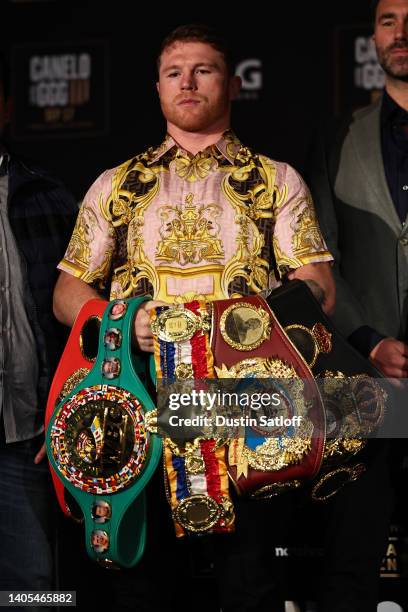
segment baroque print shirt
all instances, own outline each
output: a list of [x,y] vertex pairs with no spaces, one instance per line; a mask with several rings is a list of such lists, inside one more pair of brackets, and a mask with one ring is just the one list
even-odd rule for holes
[[227,131],[216,144],[193,156],[179,146],[169,135],[157,149],[152,148],[116,168],[105,171],[90,188],[84,199],[71,240],[59,268],[89,283],[99,291],[108,293],[112,299],[151,294],[153,298],[172,303],[204,297],[211,300],[261,292],[265,295],[278,284],[286,273],[307,263],[332,261],[331,256],[321,235],[309,191],[299,174],[288,165],[257,154],[242,145],[231,131]]

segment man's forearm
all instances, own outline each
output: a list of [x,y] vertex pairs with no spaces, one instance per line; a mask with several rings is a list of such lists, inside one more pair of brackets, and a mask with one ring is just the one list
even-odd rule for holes
[[85,282],[65,272],[61,272],[54,290],[53,303],[53,308],[56,318],[62,323],[68,326],[72,327],[78,313],[83,305],[88,301],[95,298],[102,298],[99,294]]
[[289,273],[287,277],[291,280],[295,278],[302,280],[311,280],[317,283],[322,290],[324,295],[322,306],[325,313],[331,316],[334,313],[336,289],[330,263],[323,262],[307,264]]

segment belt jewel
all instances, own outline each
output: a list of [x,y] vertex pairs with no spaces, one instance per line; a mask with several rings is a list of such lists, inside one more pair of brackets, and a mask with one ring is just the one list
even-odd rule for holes
[[[166,437],[164,445],[165,482],[168,501],[171,507],[177,536],[181,538],[185,533],[194,534],[232,531],[234,527],[234,512],[228,489],[225,440],[204,439],[198,438],[181,444]],[[197,300],[177,307],[159,307],[152,314],[152,327],[155,338],[155,351],[154,355],[157,377],[170,380],[194,378],[198,379],[215,378],[213,359],[209,338],[210,322],[209,305],[202,301]]]
[[112,301],[105,310],[100,327],[98,353],[93,367],[89,373],[57,406],[50,420],[46,436],[48,454],[52,468],[67,490],[75,499],[82,510],[85,526],[87,551],[90,556],[105,567],[121,566],[130,567],[136,564],[143,554],[146,536],[146,513],[144,488],[156,469],[162,450],[161,440],[153,430],[155,406],[137,375],[147,364],[140,355],[137,361],[132,358],[131,342],[134,319],[138,308],[148,297]]

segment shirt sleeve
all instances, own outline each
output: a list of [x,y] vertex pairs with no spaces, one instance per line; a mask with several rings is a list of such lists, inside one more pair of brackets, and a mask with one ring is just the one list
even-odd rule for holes
[[382,340],[386,338],[386,336],[378,332],[374,329],[368,326],[362,326],[355,330],[348,338],[348,342],[362,354],[368,359],[371,352],[378,343]]
[[63,259],[59,264],[58,268],[80,279],[93,286],[98,290],[103,290],[107,285],[110,273],[112,259],[115,249],[115,232],[108,213],[107,206],[112,190],[112,178],[116,169],[112,169],[105,172],[95,181],[86,194],[79,212],[73,233]]
[[321,233],[312,199],[308,188],[302,178],[293,168],[286,164],[279,164],[276,175],[274,202],[275,227],[274,231],[273,244],[278,272],[281,278],[290,271],[310,263],[331,262],[333,258],[328,249]]

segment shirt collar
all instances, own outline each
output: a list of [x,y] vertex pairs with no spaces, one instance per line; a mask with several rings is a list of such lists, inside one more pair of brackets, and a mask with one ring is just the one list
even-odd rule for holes
[[198,152],[194,157],[193,155],[178,145],[174,139],[168,133],[164,140],[158,148],[149,150],[151,163],[155,163],[166,153],[173,149],[174,151],[174,157],[179,155],[193,159],[197,156],[205,157],[206,156],[217,156],[217,152],[226,158],[230,163],[234,163],[237,153],[242,147],[242,145],[231,129],[227,129],[223,134],[219,140],[215,144],[208,147],[203,151]]

